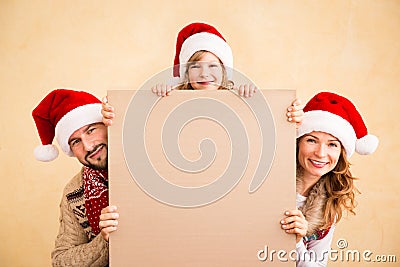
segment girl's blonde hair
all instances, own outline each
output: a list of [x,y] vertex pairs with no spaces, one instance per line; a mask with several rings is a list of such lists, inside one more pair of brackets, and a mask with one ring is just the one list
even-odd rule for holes
[[[176,89],[181,90],[185,90],[189,89],[189,90],[193,89],[189,81],[188,72],[190,66],[194,63],[200,61],[200,58],[206,53],[212,53],[204,50],[200,50],[200,51],[195,52],[190,58],[186,64],[187,64],[186,69],[184,76],[183,82],[179,85],[178,85]],[[233,87],[233,82],[227,79],[227,72],[225,67],[223,63],[219,60],[220,65],[221,63],[222,71],[222,82],[218,89],[218,90],[225,89],[232,89]]]

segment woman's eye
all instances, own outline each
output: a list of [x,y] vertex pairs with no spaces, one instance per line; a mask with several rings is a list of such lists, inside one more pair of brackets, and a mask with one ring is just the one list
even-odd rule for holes
[[306,140],[307,142],[311,143],[315,143],[316,141],[314,139],[310,138]]
[[334,143],[330,143],[329,145],[330,147],[334,147],[334,148],[338,147],[338,144]]
[[212,68],[218,68],[219,66],[219,64],[210,64],[209,67]]
[[192,65],[188,68],[192,69],[195,69],[201,67],[197,64],[193,64],[195,65]]

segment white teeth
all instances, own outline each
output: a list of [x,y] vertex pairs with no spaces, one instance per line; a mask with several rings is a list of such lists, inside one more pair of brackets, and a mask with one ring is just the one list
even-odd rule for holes
[[91,157],[97,153],[99,152],[99,151],[102,147],[103,146],[99,146],[96,150],[97,151],[95,151],[89,156]]
[[321,166],[325,165],[327,163],[322,162],[314,161],[316,160],[311,160],[312,163],[316,165]]

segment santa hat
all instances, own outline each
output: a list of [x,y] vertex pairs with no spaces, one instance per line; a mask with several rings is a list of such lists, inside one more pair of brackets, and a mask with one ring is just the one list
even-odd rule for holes
[[336,94],[327,92],[321,92],[314,96],[306,105],[304,109],[305,113],[301,124],[297,131],[297,138],[313,131],[320,131],[328,133],[338,138],[345,149],[348,157],[350,157],[355,151],[360,154],[365,155],[372,154],[377,148],[379,141],[377,137],[368,133],[366,126],[360,114],[351,101],[346,98]]
[[56,146],[51,143],[55,137],[61,149],[69,156],[74,156],[68,143],[70,136],[78,129],[86,125],[99,122],[102,122],[101,107],[101,101],[94,96],[85,92],[62,89],[58,89],[49,93],[39,104],[33,111],[32,114],[34,120],[41,140],[42,145],[35,148],[34,155],[37,160],[44,161],[53,161],[58,155],[58,150]]
[[176,52],[174,60],[174,64],[173,77],[183,77],[186,70],[186,64],[195,52],[203,50],[211,52],[219,58],[226,68],[228,79],[232,78],[233,59],[232,50],[222,35],[213,26],[203,23],[193,23],[184,27],[178,34],[176,46]]

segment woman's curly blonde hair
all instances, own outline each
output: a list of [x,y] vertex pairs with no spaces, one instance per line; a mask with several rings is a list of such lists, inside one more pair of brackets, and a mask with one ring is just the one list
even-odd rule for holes
[[341,153],[337,164],[334,169],[330,172],[324,175],[325,179],[325,186],[327,194],[327,199],[326,206],[324,214],[325,221],[328,223],[333,223],[336,217],[336,222],[340,221],[342,217],[344,211],[346,210],[355,215],[354,210],[357,204],[355,200],[355,195],[360,192],[355,186],[354,182],[357,178],[353,177],[350,171],[350,163],[347,159],[346,153],[344,148],[342,145]]

